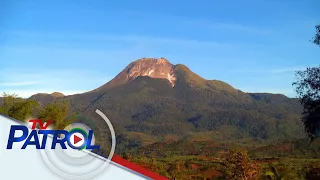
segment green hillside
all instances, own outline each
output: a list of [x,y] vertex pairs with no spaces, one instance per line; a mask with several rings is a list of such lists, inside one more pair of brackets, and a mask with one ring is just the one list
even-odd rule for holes
[[[95,110],[99,109],[107,115],[115,127],[116,133],[130,139],[140,133],[140,138],[136,139],[141,144],[148,144],[159,141],[168,136],[173,136],[177,139],[181,139],[206,132],[212,132],[208,138],[227,140],[251,139],[256,137],[262,141],[276,141],[288,139],[305,137],[300,119],[301,108],[297,99],[292,99],[283,95],[263,93],[245,93],[235,88],[224,82],[216,80],[206,80],[194,73],[186,66],[180,64],[175,66],[175,71],[177,78],[176,84],[173,88],[167,79],[159,79],[146,76],[139,76],[132,81],[124,83],[124,71],[115,78],[120,84],[112,83],[108,83],[92,91],[86,93],[63,97],[55,97],[51,99],[66,99],[70,101],[73,112],[78,112],[93,119],[97,124],[102,123],[102,119],[95,115]],[[49,98],[45,95],[42,99],[39,95],[30,98],[47,104]],[[223,137],[219,134],[226,134]]]
[[[96,141],[103,148],[94,152],[104,156],[109,154],[110,142],[110,133],[106,124],[95,112],[96,108],[100,110],[112,121],[116,134],[116,153],[131,161],[151,170],[159,173],[171,179],[229,179],[235,175],[247,176],[251,179],[265,179],[264,173],[269,171],[269,165],[278,169],[280,173],[290,172],[289,179],[301,179],[301,177],[313,176],[319,172],[318,159],[320,155],[316,149],[310,147],[300,119],[302,108],[297,99],[287,97],[281,94],[259,93],[246,93],[239,90],[222,81],[216,80],[207,80],[194,73],[187,67],[183,65],[171,65],[167,60],[161,59],[161,64],[155,59],[146,58],[142,61],[138,60],[130,64],[112,80],[94,90],[80,94],[65,96],[60,93],[34,95],[29,98],[38,102],[42,110],[40,111],[53,117],[60,117],[60,124],[65,125],[61,118],[66,113],[72,115],[72,121],[82,122],[95,130]],[[151,77],[143,74],[151,74],[156,66],[169,73],[167,78]],[[18,107],[25,112],[20,103],[12,106],[10,112]],[[162,77],[167,77],[159,70],[156,75]],[[25,113],[38,114],[31,109]],[[62,104],[49,103],[63,100]],[[67,105],[67,110],[59,105]]]

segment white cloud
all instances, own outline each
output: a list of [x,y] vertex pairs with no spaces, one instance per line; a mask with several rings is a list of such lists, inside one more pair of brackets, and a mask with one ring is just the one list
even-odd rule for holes
[[[4,77],[6,80],[5,86],[1,86],[1,91],[7,93],[11,94],[15,93],[23,97],[28,97],[34,94],[39,93],[45,93],[60,92],[66,95],[81,93],[92,90],[108,82],[111,78],[100,72],[91,71],[87,70],[76,69],[72,70],[64,70],[60,69],[56,70],[47,70],[39,71],[12,69],[7,69],[0,72],[0,76]],[[29,81],[30,79],[35,81]]]
[[[265,28],[260,28],[256,26],[243,24],[227,21],[221,22],[223,21],[216,21],[199,18],[194,18],[188,17],[178,16],[171,14],[166,14],[158,12],[152,12],[152,14],[161,17],[161,20],[166,19],[169,21],[173,21],[178,22],[181,27],[184,28],[208,28],[226,30],[230,30],[236,32],[242,31],[241,32],[241,33],[245,32],[248,33],[263,34],[267,34],[272,32],[271,30],[264,27]],[[138,13],[142,16],[147,16],[151,15],[147,12],[127,11],[128,12],[134,13]]]
[[[145,36],[125,34],[121,35],[112,34],[96,33],[56,33],[32,32],[28,32],[10,31],[9,34],[25,37],[36,38],[47,39],[45,38],[55,39],[63,42],[66,40],[70,39],[74,40],[93,41],[101,42],[110,41],[134,43],[143,44],[157,44],[155,43],[168,44],[186,45],[191,46],[207,46],[214,47],[219,46],[228,47],[236,45],[234,44],[217,42],[213,41],[202,41],[191,39],[187,39],[167,37],[161,37]],[[46,47],[41,47],[44,48]]]
[[262,34],[268,34],[272,31],[266,29],[254,27],[252,26],[248,26],[240,24],[232,23],[213,23],[209,25],[211,26],[210,27],[214,29],[227,29],[235,31],[240,31],[249,33]]
[[4,86],[8,87],[15,86],[25,86],[38,84],[41,82],[31,81],[24,81],[20,82],[0,82],[0,86]]
[[273,74],[288,73],[294,72],[297,71],[304,70],[308,67],[306,66],[302,66],[298,67],[287,67],[272,69],[271,69],[267,71]]
[[[295,71],[304,70],[309,66],[295,66],[293,67],[287,67],[269,68],[270,69],[266,68],[260,69],[261,68],[244,69],[239,69],[233,70],[233,72],[250,73],[259,73],[272,75],[286,73],[294,73]],[[312,67],[314,66],[312,65],[310,66]]]

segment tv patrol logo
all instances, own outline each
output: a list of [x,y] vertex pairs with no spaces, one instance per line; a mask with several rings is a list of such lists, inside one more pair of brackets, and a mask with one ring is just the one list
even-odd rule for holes
[[[100,145],[92,145],[94,138],[94,131],[90,129],[82,123],[72,124],[67,127],[69,128],[62,130],[52,130],[46,129],[52,124],[52,120],[45,122],[41,120],[28,120],[32,124],[31,129],[33,130],[29,133],[28,127],[21,125],[12,125],[10,131],[7,145],[7,149],[12,149],[14,143],[25,141],[21,148],[24,149],[28,146],[34,146],[38,149],[44,149],[47,147],[46,144],[48,139],[48,135],[52,135],[53,139],[52,138],[51,149],[56,149],[57,144],[61,144],[60,145],[62,149],[67,149],[66,143],[73,149],[83,150],[84,149],[91,150],[96,149],[100,149]],[[15,135],[17,131],[21,131],[22,135],[17,137]],[[42,137],[42,143],[39,139],[39,135],[43,136]],[[40,130],[36,130],[37,125],[39,124]],[[74,127],[71,130],[70,127]],[[70,129],[69,132],[67,129]]]
[[[7,146],[7,150],[15,149],[19,149],[23,150],[35,148],[40,152],[41,157],[49,168],[51,170],[55,173],[66,179],[91,179],[102,172],[109,164],[115,152],[116,141],[114,128],[107,116],[97,109],[95,112],[102,118],[109,129],[111,136],[111,143],[109,155],[105,157],[100,156],[91,152],[93,150],[106,149],[95,144],[96,142],[95,131],[83,123],[74,123],[69,125],[62,130],[52,130],[50,127],[52,121],[43,122],[42,120],[29,120],[30,127],[27,125],[12,125],[9,131]],[[87,123],[93,125],[95,123],[90,118],[84,117],[92,122]],[[104,138],[105,139],[107,137],[101,137],[100,140]]]

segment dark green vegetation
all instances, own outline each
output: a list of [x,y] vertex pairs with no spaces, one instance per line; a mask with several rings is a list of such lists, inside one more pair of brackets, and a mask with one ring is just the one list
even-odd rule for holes
[[15,94],[11,95],[4,93],[2,98],[0,100],[1,100],[0,113],[3,114],[7,115],[13,118],[18,120],[22,120],[22,121],[33,116],[39,108],[39,103],[33,100],[27,100],[20,98]]
[[300,101],[303,106],[304,112],[303,110],[303,115],[302,119],[304,123],[305,127],[305,129],[311,139],[313,139],[317,137],[320,137],[320,65],[319,67],[315,67],[309,68],[303,71],[299,71],[296,73],[297,81],[293,84],[296,86],[296,90],[300,97]]
[[68,117],[68,111],[70,106],[68,102],[63,100],[61,101],[53,101],[41,107],[37,101],[30,99],[24,99],[19,97],[15,94],[11,95],[4,93],[2,98],[0,100],[0,113],[8,116],[20,121],[25,122],[30,119],[41,119],[45,121],[49,120],[53,120],[54,128],[59,129],[63,128],[74,121],[74,115],[70,114],[72,116]]
[[[302,120],[304,124],[306,132],[312,141],[316,140],[320,141],[320,66],[316,67],[309,67],[305,70],[297,71],[296,74],[296,80],[293,84],[298,95],[299,95],[300,101],[303,107],[303,113]],[[320,44],[320,25],[315,26],[316,30],[315,35],[312,42],[319,46]]]
[[314,38],[313,39],[313,43],[317,44],[315,45],[320,45],[320,25],[316,25],[315,28],[316,28],[316,32]]

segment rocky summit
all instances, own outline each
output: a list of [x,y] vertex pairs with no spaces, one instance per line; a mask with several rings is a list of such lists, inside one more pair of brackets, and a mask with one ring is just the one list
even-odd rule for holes
[[124,70],[127,74],[127,78],[126,79],[127,81],[131,81],[138,77],[139,76],[148,76],[152,78],[158,78],[167,79],[172,85],[173,88],[174,86],[177,78],[175,72],[175,66],[170,63],[167,59],[163,58],[155,59],[157,58],[143,58],[133,62]]
[[158,79],[167,79],[170,83],[172,87],[174,87],[177,79],[176,72],[176,66],[170,63],[167,59],[163,58],[141,58],[131,63],[123,70],[113,79],[104,85],[93,91],[99,91],[99,90],[125,84],[131,82],[137,78],[142,76],[147,77]]

